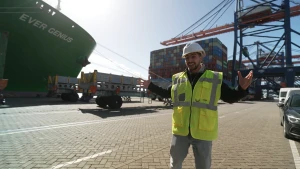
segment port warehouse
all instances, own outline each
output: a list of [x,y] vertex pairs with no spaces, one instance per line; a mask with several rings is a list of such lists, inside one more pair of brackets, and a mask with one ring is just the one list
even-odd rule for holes
[[[166,87],[171,81],[172,75],[182,71],[186,69],[185,61],[182,57],[183,47],[184,49],[185,44],[181,44],[183,45],[179,45],[161,49],[152,51],[150,54],[150,59],[149,74],[152,82],[156,83],[162,86],[162,87]],[[231,75],[232,65],[233,60],[228,60],[227,51],[227,47],[217,38],[211,38],[206,40],[196,41],[206,51],[206,55],[203,59],[203,64],[205,64],[206,68],[214,71],[223,72],[224,80],[226,82],[229,84],[232,77]],[[240,68],[246,68],[245,64]]]

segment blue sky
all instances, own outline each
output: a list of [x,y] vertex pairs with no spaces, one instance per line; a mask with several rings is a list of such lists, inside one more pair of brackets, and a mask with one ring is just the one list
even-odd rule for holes
[[[159,43],[174,37],[194,23],[221,2],[220,0],[211,0],[207,1],[201,0],[62,0],[61,5],[61,12],[70,18],[90,33],[98,43],[118,53],[135,63],[134,64],[98,45],[94,52],[90,57],[91,64],[82,69],[86,72],[91,72],[95,69],[101,72],[131,76],[139,76],[143,78],[147,78],[149,63],[150,65],[150,52],[157,49],[166,48]],[[232,55],[234,38],[232,33],[225,33],[225,34],[214,36],[219,38],[228,48],[228,56]],[[235,6],[235,2],[215,25],[219,26],[224,24],[233,22],[233,13]],[[300,32],[300,17],[296,17],[291,20],[293,28]],[[57,4],[57,0],[44,0],[49,4],[55,7]],[[245,39],[244,43],[253,43],[257,39]],[[299,42],[300,36],[293,36],[293,42]],[[195,32],[199,31],[201,27],[195,30]],[[99,56],[100,52],[104,57]],[[108,57],[110,60],[103,58]]]

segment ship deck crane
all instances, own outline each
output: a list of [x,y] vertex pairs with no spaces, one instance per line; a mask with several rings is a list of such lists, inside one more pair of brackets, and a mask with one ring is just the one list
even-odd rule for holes
[[60,3],[61,5],[61,0],[58,0],[58,3],[56,8],[59,12],[61,10],[61,6]]

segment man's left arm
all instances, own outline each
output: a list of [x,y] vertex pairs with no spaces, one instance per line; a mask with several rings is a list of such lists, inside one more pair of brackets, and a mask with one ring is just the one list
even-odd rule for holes
[[233,103],[237,102],[241,99],[245,97],[247,94],[248,96],[248,89],[244,90],[240,85],[236,88],[230,88],[227,84],[223,82],[221,88],[221,98],[219,98],[225,102],[229,103]]

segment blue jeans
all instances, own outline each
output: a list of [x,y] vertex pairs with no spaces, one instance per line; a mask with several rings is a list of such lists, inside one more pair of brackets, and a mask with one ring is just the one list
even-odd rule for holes
[[211,165],[211,157],[212,145],[212,141],[208,141],[195,139],[190,136],[192,135],[185,136],[173,135],[171,144],[170,153],[171,157],[170,158],[170,163],[171,169],[180,169],[182,168],[182,164],[188,153],[189,148],[191,144],[192,146],[195,159],[195,163],[196,169],[210,169]]

